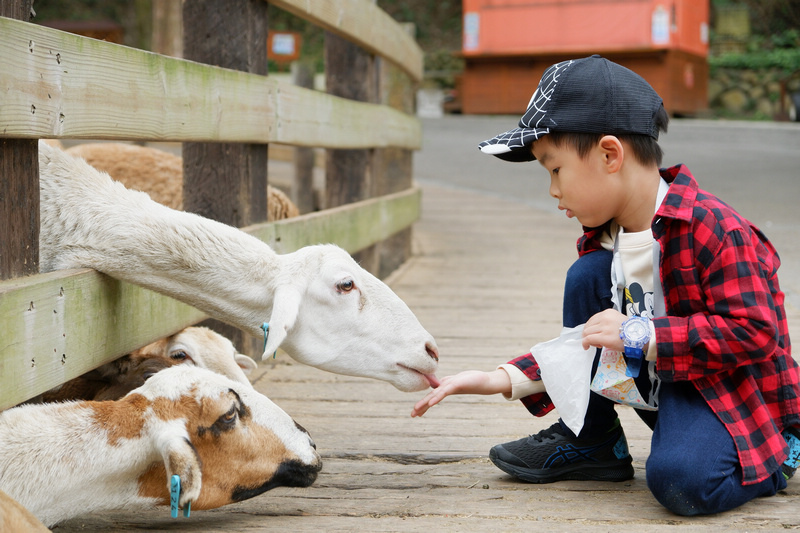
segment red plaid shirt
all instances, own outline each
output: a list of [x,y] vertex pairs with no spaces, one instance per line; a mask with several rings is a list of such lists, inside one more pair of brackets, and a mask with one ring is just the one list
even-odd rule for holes
[[[761,231],[722,201],[701,189],[687,168],[680,165],[661,171],[662,178],[671,183],[668,194],[653,219],[652,230],[662,249],[660,272],[667,316],[655,318],[658,375],[663,382],[691,381],[731,434],[737,448],[745,485],[761,481],[777,470],[789,452],[781,433],[785,427],[800,425],[800,372],[792,356],[784,305],[784,295],[779,286],[777,274],[780,262],[777,252]],[[578,241],[578,252],[582,255],[599,249],[603,228],[584,228],[585,233]],[[538,394],[521,399],[531,413],[539,417],[554,408],[547,394]],[[510,362],[532,379],[540,379],[536,362],[528,353]]]

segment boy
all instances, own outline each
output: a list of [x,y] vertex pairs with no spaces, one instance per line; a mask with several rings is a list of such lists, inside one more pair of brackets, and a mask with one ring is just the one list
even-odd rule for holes
[[[780,263],[775,249],[759,230],[720,200],[701,189],[684,165],[660,170],[662,152],[656,140],[669,122],[660,97],[640,75],[598,56],[556,63],[545,72],[517,128],[479,144],[481,151],[509,161],[538,161],[551,175],[550,193],[570,218],[577,218],[585,231],[578,241],[579,257],[567,273],[563,307],[563,327],[583,326],[583,348],[597,347],[596,367],[602,348],[623,353],[641,398],[657,410],[635,410],[654,432],[646,470],[647,486],[662,505],[680,515],[710,514],[732,509],[752,499],[782,491],[800,461],[800,374],[791,354],[783,300],[776,273]],[[545,483],[568,479],[623,481],[633,477],[632,459],[611,399],[592,393],[582,430],[576,436],[561,421],[535,435],[492,447],[489,459],[502,470],[528,482]],[[503,394],[508,400],[518,399],[538,417],[553,409],[534,358],[528,353],[490,372],[468,371],[447,378],[415,406],[412,416],[419,416],[450,394]]]

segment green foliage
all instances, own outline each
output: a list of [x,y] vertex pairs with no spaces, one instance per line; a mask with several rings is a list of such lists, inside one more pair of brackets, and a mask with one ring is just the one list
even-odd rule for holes
[[413,22],[416,28],[416,39],[423,50],[427,52],[439,50],[448,50],[453,51],[460,50],[461,44],[461,34],[462,4],[461,0],[378,0],[377,5],[395,20],[399,22]]
[[106,19],[121,23],[129,14],[131,2],[113,2],[106,0],[48,0],[46,1],[35,1],[33,6],[36,13],[36,21],[56,20],[60,19],[71,20],[93,20]]
[[709,63],[712,69],[717,68],[747,69],[749,70],[778,69],[788,74],[800,70],[800,31],[793,29],[769,36],[754,36],[748,43],[746,53],[731,53],[709,58]]
[[800,28],[800,2],[796,0],[711,0],[711,8],[712,24],[716,9],[734,6],[745,6],[750,14],[750,22],[754,33],[764,35],[778,34],[787,30]]
[[724,68],[758,70],[778,68],[788,73],[800,70],[800,49],[777,49],[745,53],[735,53],[725,54],[721,56],[709,58],[709,63],[712,68]]

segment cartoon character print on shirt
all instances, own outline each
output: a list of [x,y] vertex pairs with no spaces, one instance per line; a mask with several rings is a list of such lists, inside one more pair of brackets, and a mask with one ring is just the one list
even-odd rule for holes
[[625,294],[626,316],[640,316],[652,319],[654,316],[654,296],[653,292],[645,292],[642,287],[638,282],[634,282],[624,289]]

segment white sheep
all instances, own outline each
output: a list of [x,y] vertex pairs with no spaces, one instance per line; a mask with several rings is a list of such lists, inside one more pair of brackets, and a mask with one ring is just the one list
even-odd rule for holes
[[314,482],[323,464],[308,433],[270,400],[250,387],[205,369],[188,365],[177,365],[155,374],[141,387],[117,401],[52,403],[19,406],[0,413],[0,489],[48,526],[82,514],[115,509],[143,509],[170,504],[170,477],[179,474],[182,488],[179,503],[194,510],[210,509],[251,498],[277,486],[306,487]]
[[229,339],[205,327],[188,327],[173,335],[164,338],[143,347],[46,392],[39,398],[43,402],[50,402],[70,400],[116,400],[141,385],[156,372],[177,364],[190,364],[209,369],[246,385],[250,384],[247,376],[258,366],[250,357],[238,353]]
[[308,246],[289,254],[278,255],[264,242],[234,227],[160,205],[144,193],[129,190],[83,161],[39,142],[40,189],[40,267],[42,271],[85,267],[157,291],[196,307],[208,315],[260,337],[263,323],[270,324],[264,355],[272,354],[279,346],[298,361],[330,372],[386,380],[402,391],[417,391],[438,384],[434,375],[439,356],[435,341],[405,304],[390,288],[358,265],[347,252],[332,244]]
[[[183,162],[181,157],[165,151],[149,147],[119,143],[87,143],[73,146],[65,150],[71,155],[81,157],[98,170],[108,173],[113,179],[122,183],[128,188],[148,193],[153,200],[177,210],[183,210]],[[271,185],[267,185],[267,221],[273,221],[299,216],[299,210],[286,194]]]

